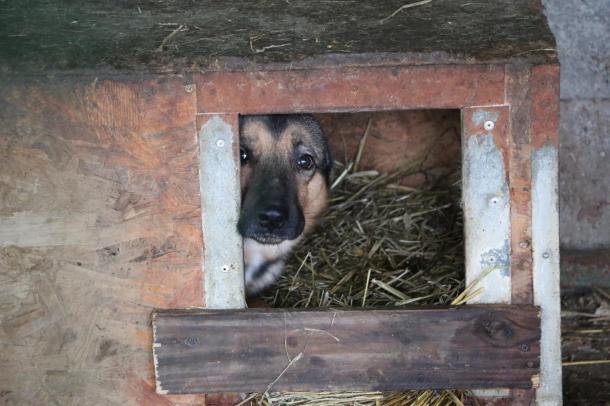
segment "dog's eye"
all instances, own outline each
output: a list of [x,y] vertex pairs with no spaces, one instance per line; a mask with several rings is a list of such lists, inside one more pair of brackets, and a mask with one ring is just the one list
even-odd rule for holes
[[241,147],[240,150],[240,161],[242,165],[246,164],[249,161],[250,157],[248,152],[245,148]]
[[308,154],[303,154],[298,158],[297,163],[300,169],[305,170],[309,170],[313,168],[315,164],[314,160],[312,156]]

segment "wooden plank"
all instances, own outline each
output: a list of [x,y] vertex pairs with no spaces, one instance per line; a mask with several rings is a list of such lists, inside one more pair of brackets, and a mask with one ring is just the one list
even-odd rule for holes
[[202,123],[199,138],[200,161],[199,170],[199,178],[201,195],[203,247],[204,252],[203,259],[205,302],[206,308],[246,308],[244,283],[242,238],[237,231],[237,226],[240,210],[239,149],[239,126],[237,114],[212,114],[197,116]]
[[507,66],[507,102],[511,105],[510,116],[510,125],[509,172],[511,207],[511,241],[510,246],[511,254],[512,288],[511,297],[513,303],[533,303],[532,269],[531,190],[531,110],[532,102],[530,88],[531,67],[527,65]]
[[464,214],[466,283],[471,286],[476,282],[478,287],[484,290],[469,302],[473,303],[510,303],[511,295],[510,232],[511,234],[510,212],[511,204],[508,183],[508,130],[509,110],[508,106],[469,107],[462,110],[462,166]]
[[158,393],[238,392],[263,391],[379,390],[386,391],[431,388],[485,388],[506,387],[531,388],[537,374],[540,336],[538,310],[534,306],[518,305],[495,305],[440,309],[394,310],[327,310],[309,311],[263,310],[254,309],[237,311],[221,310],[180,310],[156,312],[153,317],[154,340],[153,349],[156,359]]
[[470,106],[503,104],[505,99],[504,88],[504,66],[458,66],[448,65],[444,66],[407,66],[354,68],[249,72],[212,72],[196,75],[198,111],[202,113],[231,112],[243,114],[305,112],[335,112],[392,110],[426,108],[458,108]]
[[246,0],[226,2],[189,2],[177,6],[149,1],[138,5],[118,0],[99,1],[82,0],[76,8],[71,1],[30,0],[0,3],[0,64],[3,72],[11,71],[17,74],[92,69],[171,72],[240,68],[259,70],[264,65],[285,69],[319,66],[323,64],[377,65],[385,63],[459,63],[463,64],[501,62],[515,58],[550,63],[556,60],[554,39],[546,23],[540,0],[502,0],[461,3],[453,0],[441,0],[400,11],[401,1],[359,1],[356,8],[351,2],[311,0],[287,8],[284,0],[268,0],[254,5]]
[[562,401],[561,327],[559,280],[560,276],[559,263],[558,155],[559,139],[559,66],[539,66],[532,69],[531,89],[532,105],[532,121],[531,125],[532,137],[532,222],[533,278],[534,303],[541,307],[542,342],[540,384],[536,394],[537,403],[544,405],[560,405]]

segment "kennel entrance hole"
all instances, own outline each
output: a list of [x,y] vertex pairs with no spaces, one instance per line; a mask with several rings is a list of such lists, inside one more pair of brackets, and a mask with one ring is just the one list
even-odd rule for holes
[[[369,120],[375,120],[361,164],[362,169],[379,167],[387,171],[397,170],[405,162],[417,161],[424,157],[422,173],[429,172],[437,177],[447,176],[456,165],[454,161],[461,148],[464,210],[465,214],[466,284],[470,285],[485,275],[484,279],[478,282],[482,292],[471,300],[472,303],[511,303],[510,236],[510,200],[507,174],[508,124],[508,106],[492,106],[484,108],[463,108],[461,117],[453,110],[417,110],[350,113],[319,113],[315,115],[321,123],[337,156],[353,156]],[[230,308],[243,307],[245,303],[228,305],[222,300],[215,304],[217,294],[229,301],[243,297],[243,289],[236,276],[240,271],[237,249],[229,256],[230,250],[216,250],[204,256],[210,263],[204,267],[222,272],[206,272],[206,286],[225,286],[221,289],[208,289],[206,302],[209,307]],[[237,178],[236,169],[226,168],[227,158],[237,150],[232,134],[216,133],[222,120],[212,119],[206,125],[207,134],[202,134],[202,160],[208,167],[201,170],[210,175],[201,177],[212,188],[219,180],[226,182],[220,190],[227,190],[236,185],[236,179],[223,177],[220,173],[229,173]],[[220,199],[227,199],[227,194],[205,193],[202,185],[202,207],[221,207],[224,209],[206,214],[203,219],[204,235],[228,237],[223,220],[236,223],[240,205],[221,203]],[[412,177],[406,181],[415,186],[421,186],[422,180]],[[218,246],[232,246],[226,242],[217,242]],[[440,159],[436,159],[440,150],[443,154]],[[214,258],[217,251],[223,258]],[[206,221],[212,225],[206,231]],[[226,286],[235,286],[235,292]],[[218,159],[222,156],[224,160],[219,164]]]
[[[448,304],[462,291],[464,278],[463,230],[460,203],[461,122],[459,110],[430,110],[375,111],[313,114],[326,136],[333,158],[342,163],[336,166],[331,184],[330,208],[325,212],[317,226],[290,256],[285,272],[279,280],[263,294],[265,301],[274,307],[307,308],[334,306],[347,307],[404,305]],[[419,291],[408,287],[414,284],[420,287]],[[354,162],[360,149],[358,163]]]

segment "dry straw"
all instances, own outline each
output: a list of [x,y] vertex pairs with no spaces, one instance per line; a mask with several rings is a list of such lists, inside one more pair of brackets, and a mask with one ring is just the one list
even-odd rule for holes
[[463,275],[463,233],[459,182],[448,178],[442,185],[417,189],[401,185],[397,182],[405,175],[412,173],[417,168],[411,168],[392,174],[379,174],[373,171],[344,172],[338,177],[343,179],[332,191],[331,205],[314,234],[305,241],[296,252],[276,288],[264,298],[275,307],[366,307],[420,305],[426,304],[447,305],[464,290]]

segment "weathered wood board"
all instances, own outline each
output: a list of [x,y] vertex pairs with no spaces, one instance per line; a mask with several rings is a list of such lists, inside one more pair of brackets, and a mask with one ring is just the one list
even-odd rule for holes
[[283,0],[214,2],[206,1],[183,3],[142,0],[137,2],[113,0],[103,1],[84,0],[77,3],[67,0],[31,0],[0,3],[0,69],[20,73],[45,72],[72,69],[93,69],[144,70],[162,72],[239,69],[258,70],[264,65],[285,69],[305,67],[335,66],[339,64],[362,65],[387,64],[453,64],[502,63],[515,60],[524,60],[536,63],[556,63],[554,39],[544,17],[541,0],[504,0],[469,2],[438,0],[400,10],[406,3],[402,0],[370,1],[338,1],[312,0],[287,3]]
[[371,127],[359,165],[360,170],[375,170],[379,172],[394,172],[406,167],[412,167],[415,173],[401,178],[401,183],[415,188],[427,183],[433,184],[439,180],[456,172],[461,165],[461,147],[460,114],[459,110],[439,110],[414,110],[319,114],[314,115],[320,122],[324,132],[327,136],[334,158],[342,162],[348,162],[355,156],[370,119]]
[[[152,364],[150,314],[153,308],[202,305],[201,249],[202,245],[194,98],[180,77],[109,80],[92,78],[87,80],[74,78],[57,80],[1,81],[0,102],[0,404],[106,405],[171,404],[171,399],[155,394]],[[201,403],[201,396],[180,399],[181,403]]]
[[539,309],[529,305],[493,305],[443,309],[389,310],[346,310],[293,311],[264,309],[236,310],[177,310],[156,312],[153,317],[155,366],[158,393],[237,392],[347,390],[375,390],[388,391],[431,388],[532,388],[538,372],[540,351],[539,343],[540,329]]

